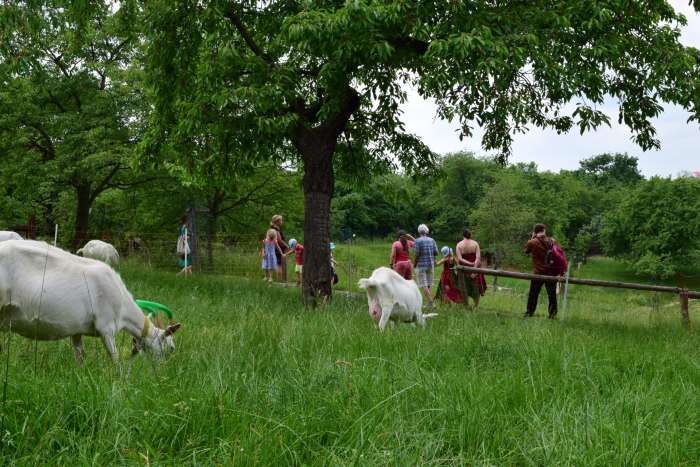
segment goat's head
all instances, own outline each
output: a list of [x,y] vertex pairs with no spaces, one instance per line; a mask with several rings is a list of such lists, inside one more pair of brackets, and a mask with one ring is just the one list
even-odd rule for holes
[[147,337],[138,340],[134,338],[134,344],[132,352],[133,355],[137,354],[140,350],[145,349],[157,356],[162,356],[175,350],[175,346],[173,338],[173,334],[181,327],[180,323],[170,325],[165,329],[161,329],[154,326],[154,333],[150,333]]
[[368,302],[368,311],[370,316],[373,320],[377,321],[381,318],[382,310],[377,293],[377,284],[370,279],[361,279],[358,283],[358,288],[366,289]]

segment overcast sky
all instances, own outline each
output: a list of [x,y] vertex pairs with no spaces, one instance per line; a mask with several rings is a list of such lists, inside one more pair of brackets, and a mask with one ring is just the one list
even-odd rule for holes
[[[612,100],[609,105],[602,107],[611,118],[612,127],[604,127],[595,132],[588,132],[581,136],[575,126],[569,134],[557,135],[554,131],[532,128],[527,134],[515,136],[510,162],[535,162],[541,170],[577,169],[579,160],[605,152],[625,152],[639,158],[639,166],[644,176],[661,175],[677,175],[680,171],[700,171],[700,125],[696,122],[687,124],[688,113],[675,106],[665,106],[665,112],[654,121],[661,144],[661,150],[644,152],[630,140],[631,132],[624,126],[617,125],[617,107]],[[402,106],[407,131],[419,135],[432,150],[439,153],[462,151],[472,151],[478,154],[484,154],[481,145],[481,132],[476,131],[471,139],[459,140],[459,125],[441,120],[436,117],[436,108],[433,102],[422,99],[416,92],[411,91],[407,102]],[[700,49],[700,14],[695,12],[686,0],[670,0],[675,8],[687,17],[688,25],[683,28],[682,42]]]

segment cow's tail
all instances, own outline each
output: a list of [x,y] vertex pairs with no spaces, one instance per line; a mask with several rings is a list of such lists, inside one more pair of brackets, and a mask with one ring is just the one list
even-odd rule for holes
[[440,314],[436,313],[429,313],[427,314],[423,314],[423,317],[427,319],[429,318],[433,318],[438,316]]
[[376,287],[378,285],[376,281],[372,279],[368,278],[363,278],[358,281],[358,287],[362,289],[367,289]]

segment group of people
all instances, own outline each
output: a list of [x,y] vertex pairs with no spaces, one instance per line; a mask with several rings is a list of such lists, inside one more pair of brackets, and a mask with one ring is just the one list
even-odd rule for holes
[[[480,246],[472,237],[470,229],[463,230],[463,238],[453,249],[444,245],[440,250],[442,258],[437,261],[438,251],[436,242],[429,236],[429,229],[424,223],[418,227],[418,239],[403,230],[398,231],[398,238],[391,246],[390,267],[405,279],[410,280],[415,276],[415,281],[425,298],[428,307],[434,307],[434,300],[440,300],[444,303],[463,303],[468,306],[470,297],[474,307],[478,307],[481,297],[485,294],[487,287],[484,275],[455,268],[458,265],[478,268],[482,266]],[[547,236],[545,224],[536,224],[524,252],[532,256],[534,274],[543,275],[557,275],[548,263],[552,248],[556,244],[554,240]],[[557,313],[556,283],[539,280],[531,280],[525,317],[530,317],[534,315],[541,290],[544,284],[547,291],[549,301],[548,314],[549,318],[554,318]],[[435,297],[430,293],[433,284],[435,266],[443,266]]]
[[282,215],[274,215],[265,236],[261,250],[262,268],[265,272],[265,281],[273,282],[273,275],[283,282],[287,282],[287,256],[295,255],[295,270],[297,285],[301,284],[303,272],[303,257],[304,247],[302,243],[297,241],[293,238],[286,242],[282,229],[284,219]]
[[[417,239],[402,230],[398,232],[398,240],[392,244],[390,259],[390,267],[405,279],[411,280],[415,274],[415,281],[425,298],[428,307],[434,307],[434,300],[440,300],[444,303],[468,303],[469,297],[473,300],[474,306],[478,306],[480,298],[486,292],[486,283],[483,274],[472,274],[453,269],[457,265],[476,267],[481,267],[481,255],[478,243],[471,238],[471,230],[465,229],[463,233],[464,239],[457,244],[454,250],[447,246],[441,248],[442,259],[437,260],[438,250],[435,240],[429,237],[429,229],[424,223],[417,228],[419,236]],[[434,299],[431,290],[434,280],[434,272],[435,266],[443,266],[437,291]],[[413,259],[410,258],[413,251]]]
[[[304,245],[300,242],[293,238],[286,242],[282,229],[284,219],[282,215],[274,215],[265,236],[260,253],[262,260],[262,268],[265,272],[264,280],[271,282],[275,280],[273,276],[278,280],[285,283],[287,282],[287,257],[294,254],[295,260],[296,285],[300,286],[303,279],[304,251]],[[337,263],[333,257],[333,252],[335,245],[332,241],[329,245],[330,251],[330,263],[332,283],[337,285],[338,277],[335,270]]]
[[[418,226],[418,239],[403,230],[399,230],[397,239],[391,246],[390,267],[405,279],[410,280],[414,278],[426,301],[427,307],[434,307],[434,299],[447,303],[463,303],[468,306],[470,297],[474,307],[478,307],[487,287],[484,275],[454,268],[459,265],[478,268],[482,266],[480,246],[472,237],[470,229],[463,230],[463,238],[453,249],[445,245],[439,250],[443,257],[437,261],[438,251],[437,243],[429,236],[429,229],[424,223]],[[272,282],[275,277],[282,282],[287,282],[287,257],[294,254],[295,262],[296,285],[300,285],[303,279],[304,245],[293,238],[286,242],[282,229],[284,219],[282,215],[274,215],[262,243],[260,254],[265,275],[264,280]],[[545,224],[536,224],[524,252],[532,256],[533,273],[540,275],[556,275],[547,262],[555,241],[547,236]],[[534,316],[541,290],[544,285],[549,299],[548,318],[554,318],[557,313],[556,283],[532,280],[530,286],[525,317]],[[187,218],[183,217],[180,225],[177,250],[179,257],[180,273],[191,273],[192,267],[187,226]],[[337,263],[333,257],[334,244],[330,243],[330,265],[333,284],[337,283],[338,277],[335,271]],[[443,266],[435,296],[431,292],[434,280],[435,266]]]

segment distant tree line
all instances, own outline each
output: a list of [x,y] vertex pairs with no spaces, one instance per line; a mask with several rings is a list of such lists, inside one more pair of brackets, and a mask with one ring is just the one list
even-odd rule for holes
[[333,207],[334,234],[339,238],[352,233],[365,237],[384,237],[394,235],[398,229],[412,230],[421,222],[429,223],[436,238],[453,242],[459,239],[463,228],[470,227],[484,249],[497,265],[526,266],[522,248],[536,222],[545,223],[551,233],[577,261],[584,261],[588,255],[603,253],[628,261],[638,273],[659,277],[675,275],[698,264],[700,242],[700,179],[682,175],[674,179],[657,177],[647,180],[642,177],[635,157],[624,154],[600,154],[581,161],[579,169],[555,173],[538,171],[534,164],[514,164],[503,166],[493,160],[462,153],[441,156],[433,175],[420,177],[392,174],[373,176],[361,184],[339,180]]

